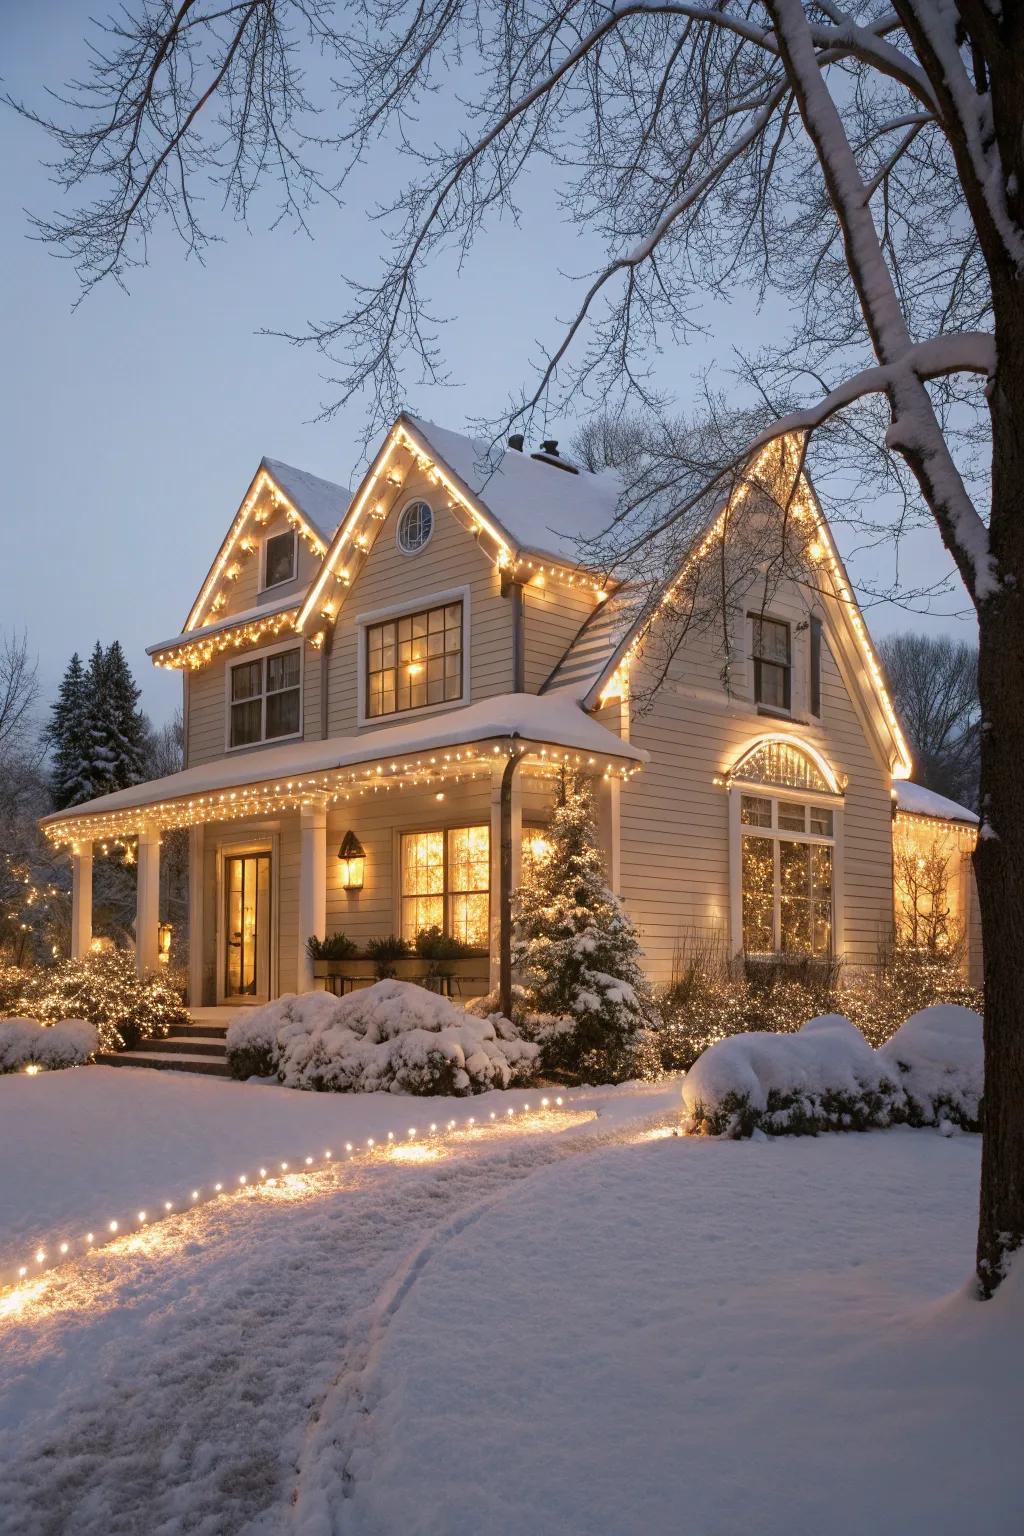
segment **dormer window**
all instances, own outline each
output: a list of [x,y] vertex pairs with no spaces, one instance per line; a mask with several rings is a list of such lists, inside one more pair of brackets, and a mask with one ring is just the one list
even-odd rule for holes
[[297,567],[297,537],[294,530],[290,529],[269,537],[264,542],[264,571],[263,590],[278,586],[295,579]]

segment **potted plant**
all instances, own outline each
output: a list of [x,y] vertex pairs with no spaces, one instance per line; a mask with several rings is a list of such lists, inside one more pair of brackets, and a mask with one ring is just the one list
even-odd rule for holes
[[452,979],[480,981],[486,985],[489,978],[486,952],[476,951],[470,946],[444,933],[436,925],[418,932],[415,942],[416,951],[427,963],[427,983],[444,983],[437,988],[450,993]]
[[308,955],[313,960],[314,976],[324,978],[341,973],[339,967],[341,962],[352,959],[358,952],[358,945],[343,932],[336,932],[322,939],[314,935],[308,938],[306,946]]
[[410,953],[410,945],[402,938],[394,934],[370,940],[366,946],[366,954],[373,963],[378,979],[389,979],[405,973],[407,958]]

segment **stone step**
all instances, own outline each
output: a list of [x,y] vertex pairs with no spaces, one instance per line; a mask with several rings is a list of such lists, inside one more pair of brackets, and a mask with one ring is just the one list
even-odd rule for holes
[[163,1054],[167,1053],[205,1055],[224,1058],[226,1050],[225,1039],[209,1037],[197,1032],[193,1034],[180,1034],[140,1041],[137,1048],[138,1052]]
[[197,1021],[190,1024],[179,1026],[176,1032],[180,1037],[215,1038],[223,1039],[227,1035],[228,1024],[208,1023],[204,1021]]
[[227,1065],[223,1058],[197,1054],[180,1054],[137,1051],[123,1051],[125,1052],[97,1054],[97,1063],[117,1067],[130,1067],[187,1072],[225,1077],[229,1076]]

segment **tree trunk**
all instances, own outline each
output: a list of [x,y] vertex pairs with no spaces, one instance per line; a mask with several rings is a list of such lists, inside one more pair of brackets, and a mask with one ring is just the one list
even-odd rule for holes
[[998,595],[979,604],[979,693],[981,708],[981,833],[974,856],[983,931],[985,998],[985,1088],[983,1150],[977,1261],[981,1294],[991,1296],[1003,1276],[1005,1257],[1024,1242],[1024,284],[1008,271],[1004,282],[995,284],[997,372],[989,397],[993,432],[991,543],[1002,585]]

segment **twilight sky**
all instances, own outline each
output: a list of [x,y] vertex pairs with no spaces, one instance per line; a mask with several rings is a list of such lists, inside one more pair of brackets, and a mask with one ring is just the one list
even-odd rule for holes
[[[269,199],[258,207],[251,232],[232,224],[201,266],[164,229],[151,244],[151,265],[133,274],[128,295],[111,284],[98,289],[73,313],[78,288],[72,268],[29,239],[25,211],[52,212],[56,193],[42,163],[52,149],[42,133],[8,111],[0,120],[0,349],[5,360],[0,410],[7,489],[0,626],[27,629],[48,700],[72,651],[119,638],[144,692],[143,705],[158,722],[170,716],[180,697],[179,677],[151,667],[144,646],[177,632],[263,453],[348,484],[359,478],[361,409],[357,404],[326,426],[312,421],[327,394],[317,354],[256,334],[260,327],[299,328],[306,319],[334,318],[345,306],[340,274],[371,275],[383,236],[360,213],[405,173],[398,153],[383,145],[350,188],[344,210],[323,207],[311,217],[316,240],[258,225],[273,212]],[[409,407],[458,430],[470,418],[497,415],[569,308],[570,285],[558,272],[587,270],[600,256],[560,220],[542,170],[524,203],[522,221],[490,230],[461,274],[442,264],[436,273],[437,306],[450,320],[443,339],[454,388],[411,389]],[[88,9],[77,0],[37,0],[5,7],[2,81],[11,95],[42,106],[44,85],[56,87],[84,67]],[[740,302],[710,314],[715,341],[664,355],[658,375],[685,407],[707,362],[782,326],[780,317]],[[876,636],[902,628],[926,628],[974,639],[960,587],[935,605],[944,614],[923,618],[887,604],[870,609],[867,620]],[[950,564],[931,530],[903,546],[917,581],[940,576]],[[573,422],[550,421],[548,435],[569,439]],[[851,574],[868,580],[884,555],[867,567],[854,560]]]

